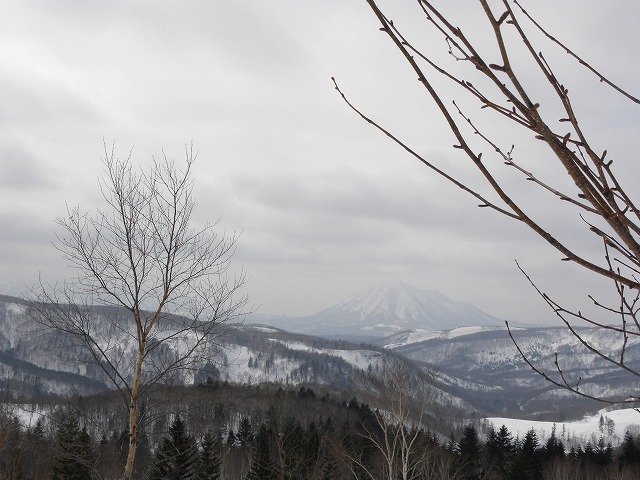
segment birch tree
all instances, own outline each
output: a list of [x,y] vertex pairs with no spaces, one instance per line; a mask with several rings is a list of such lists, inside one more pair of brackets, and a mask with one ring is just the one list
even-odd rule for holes
[[[145,169],[134,166],[130,156],[122,161],[105,144],[104,173],[98,183],[107,207],[97,209],[94,214],[85,213],[78,207],[68,207],[66,215],[57,219],[56,246],[77,274],[72,280],[51,286],[41,281],[36,298],[31,304],[32,313],[41,324],[64,333],[86,351],[89,360],[98,365],[111,382],[120,392],[129,412],[129,438],[128,453],[123,479],[132,479],[140,429],[140,413],[145,392],[160,381],[182,379],[212,360],[222,323],[239,318],[248,300],[239,292],[245,281],[244,273],[230,275],[229,266],[239,235],[218,232],[215,224],[198,225],[193,217],[194,207],[192,169],[196,156],[191,148],[186,149],[184,162],[178,163],[164,155]],[[103,307],[121,307],[117,314]]]
[[414,480],[425,477],[439,453],[436,442],[431,438],[426,425],[431,412],[430,408],[433,404],[433,389],[426,374],[407,360],[397,356],[381,365],[379,374],[361,372],[359,388],[368,404],[373,407],[373,421],[370,425],[362,421],[357,430],[358,434],[371,445],[380,458],[380,462],[369,463],[361,452],[351,452],[346,448],[343,454],[353,474],[358,478],[357,471],[363,472],[364,477],[373,480],[381,478],[392,480]]

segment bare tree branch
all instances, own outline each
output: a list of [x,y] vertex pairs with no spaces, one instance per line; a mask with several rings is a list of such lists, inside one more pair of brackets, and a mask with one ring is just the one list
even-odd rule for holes
[[[411,39],[403,26],[380,8],[378,0],[365,0],[379,22],[381,31],[389,38],[410,71],[416,74],[419,83],[455,139],[453,147],[469,158],[469,169],[480,173],[480,187],[445,172],[441,166],[422,157],[410,146],[354,105],[331,78],[342,99],[352,110],[432,171],[480,201],[480,205],[524,224],[563,256],[560,260],[573,262],[583,268],[585,273],[606,279],[611,283],[610,293],[620,300],[613,303],[596,301],[593,295],[588,297],[598,312],[598,317],[562,306],[540,290],[529,276],[521,269],[535,290],[569,330],[580,346],[606,363],[634,376],[640,376],[640,366],[627,355],[640,337],[640,320],[638,316],[640,292],[640,211],[636,205],[632,190],[624,186],[605,150],[594,147],[596,142],[583,129],[566,86],[550,62],[525,31],[525,25],[531,25],[551,41],[551,48],[559,48],[574,58],[604,84],[637,105],[640,101],[606,77],[545,29],[524,9],[519,0],[477,0],[477,25],[485,28],[483,38],[495,48],[489,49],[475,41],[457,24],[458,19],[445,13],[446,6],[435,1],[417,0],[416,17],[424,19],[425,26],[442,39],[442,44]],[[603,246],[602,255],[584,252],[579,244],[561,241],[557,225],[535,210],[536,205],[516,193],[516,188],[498,173],[499,166],[512,169],[543,192],[558,200],[585,223],[584,237],[596,240]],[[529,162],[525,159],[514,160],[515,142],[473,120],[456,99],[449,109],[447,84],[483,109],[496,114],[497,119],[522,131],[535,143],[547,145],[544,161]],[[588,398],[594,398],[566,378],[560,359],[556,359],[554,377],[537,368],[516,342],[517,349],[531,368],[553,384]],[[612,350],[593,344],[573,326],[574,320],[616,336],[619,343]],[[481,139],[501,161],[491,163],[473,146],[472,137]],[[639,394],[634,389],[624,398],[606,399],[602,401],[630,403],[638,400]],[[541,80],[533,83],[520,72],[536,73]],[[439,60],[442,50],[452,60],[451,65]],[[560,175],[549,175],[547,165],[555,165]],[[486,190],[497,195],[495,200],[486,200]],[[549,104],[541,107],[539,99],[544,99]],[[510,148],[500,148],[505,142]]]
[[[216,353],[216,339],[221,333],[219,326],[243,314],[247,301],[240,291],[245,282],[245,275],[229,276],[228,271],[238,238],[237,234],[217,233],[215,223],[194,228],[192,217],[194,210],[192,167],[197,155],[191,146],[187,146],[182,170],[164,154],[161,160],[154,160],[149,170],[133,168],[130,155],[121,161],[105,143],[103,160],[105,172],[100,181],[100,188],[108,209],[96,211],[94,216],[81,212],[79,207],[67,208],[67,216],[58,218],[57,247],[77,273],[75,280],[60,286],[41,284],[31,304],[32,316],[43,325],[60,331],[78,340],[93,361],[120,392],[129,409],[129,452],[124,478],[131,479],[138,438],[140,400],[150,387],[163,380],[175,378],[204,366]],[[98,314],[92,305],[106,305],[124,308],[130,315],[121,319],[116,315]]]

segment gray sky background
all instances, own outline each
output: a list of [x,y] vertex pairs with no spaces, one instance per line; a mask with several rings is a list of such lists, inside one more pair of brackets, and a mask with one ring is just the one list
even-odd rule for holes
[[[554,320],[516,267],[516,258],[541,287],[578,306],[588,293],[599,293],[603,286],[566,263],[531,232],[487,209],[476,208],[477,201],[436,177],[349,110],[332,87],[333,75],[353,102],[412,144],[420,153],[473,183],[476,174],[459,151],[452,149],[453,137],[378,25],[365,0],[105,1],[4,1],[0,27],[0,285],[10,294],[37,280],[39,272],[48,282],[70,276],[54,246],[54,218],[65,213],[65,202],[92,210],[101,200],[96,181],[102,170],[103,138],[125,157],[133,146],[133,160],[143,165],[162,150],[179,160],[190,141],[200,153],[195,168],[198,220],[219,220],[221,228],[243,231],[233,264],[244,267],[250,278],[246,293],[263,314],[309,315],[336,303],[353,292],[376,283],[402,281],[420,288],[436,288],[453,299],[471,302],[488,313],[511,320],[548,323]],[[581,0],[523,0],[537,19],[611,78],[632,91],[640,82],[637,54],[640,2]],[[638,109],[588,75],[565,55],[551,53],[546,42],[540,43],[572,95],[583,124],[599,149],[607,149],[626,179],[637,185]],[[585,252],[598,252],[599,245],[585,239],[582,220],[507,170],[499,175],[558,236]],[[511,131],[469,101],[465,111],[495,133],[505,148],[515,142],[517,155],[543,176],[562,178],[545,155],[524,135]],[[443,40],[424,35],[416,2],[394,0],[391,16],[430,47],[447,54]],[[462,0],[453,5],[456,21],[480,39],[483,25],[476,1]]]

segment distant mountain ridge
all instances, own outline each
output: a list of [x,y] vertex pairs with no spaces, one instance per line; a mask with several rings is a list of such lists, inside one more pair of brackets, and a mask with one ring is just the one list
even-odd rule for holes
[[[170,383],[211,385],[217,382],[228,382],[244,385],[278,385],[292,387],[302,385],[324,385],[334,389],[355,393],[365,380],[364,371],[383,370],[403,357],[388,349],[371,345],[360,345],[342,341],[291,333],[268,326],[252,324],[220,324],[215,342],[206,358],[197,359],[178,375],[171,378]],[[27,300],[0,294],[0,399],[12,401],[19,398],[31,398],[43,393],[65,395],[96,393],[114,388],[102,370],[71,337],[61,331],[44,329],[29,315],[29,305]],[[127,312],[121,307],[91,306],[89,315],[94,317],[95,323],[126,320]],[[462,399],[434,386],[436,402],[450,411],[465,411],[474,409]],[[124,329],[114,328],[112,332],[112,343],[123,346],[122,354],[125,364],[131,364],[131,351]],[[170,359],[175,357],[175,351],[170,347],[158,354]],[[417,364],[408,361],[410,368],[417,372],[423,369]],[[121,365],[122,376],[127,375],[127,365]]]
[[452,300],[437,290],[421,290],[403,283],[393,283],[374,286],[357,292],[345,300],[314,315],[303,317],[262,317],[260,321],[289,331],[314,335],[333,337],[358,337],[370,339],[387,336],[406,330],[425,330],[436,331],[449,330],[461,327],[484,326],[503,326],[505,321],[481,311],[471,304]]
[[[462,396],[465,400],[481,409],[494,412],[506,411],[553,412],[568,412],[580,405],[592,409],[599,403],[578,396],[553,385],[532,371],[514,345],[514,341],[504,327],[489,327],[461,328],[443,332],[416,331],[397,334],[376,341],[375,345],[392,350],[438,373],[438,378],[444,382],[439,387],[445,389],[448,382],[451,386],[450,394]],[[520,349],[535,366],[557,381],[561,383],[563,376],[570,385],[580,384],[580,392],[598,397],[620,400],[635,394],[636,376],[588,350],[566,326],[529,328],[512,328],[511,332]],[[612,358],[620,354],[621,339],[618,332],[589,326],[573,326],[573,330],[587,343]],[[637,371],[640,367],[640,339],[629,338],[624,357],[626,366]]]
[[[375,372],[398,356],[410,359],[414,367],[431,374],[429,382],[434,386],[438,405],[448,408],[497,414],[544,415],[558,419],[557,413],[579,416],[594,403],[569,394],[535,375],[521,357],[504,327],[480,326],[451,328],[438,332],[424,329],[406,330],[367,344],[335,340],[287,332],[270,326],[247,323],[220,325],[219,347],[213,351],[212,364],[195,365],[180,378],[186,384],[208,382],[209,378],[241,384],[320,385],[351,391],[362,378],[362,372]],[[29,316],[27,301],[0,294],[0,398],[11,400],[40,393],[85,394],[112,388],[100,369],[88,359],[81,349],[73,348],[62,332],[42,330]],[[635,379],[586,350],[565,327],[515,329],[514,335],[526,356],[552,375],[555,370],[555,352],[559,354],[564,374],[574,383],[582,379],[581,390],[614,397],[627,394]],[[615,355],[617,334],[596,328],[580,328],[580,334],[592,344]],[[640,368],[640,340],[629,341],[625,362],[634,368]],[[126,313],[117,307],[95,307],[91,310],[99,317],[119,317]],[[407,305],[397,302],[384,304],[390,312]],[[126,346],[125,338],[115,338],[114,343]]]

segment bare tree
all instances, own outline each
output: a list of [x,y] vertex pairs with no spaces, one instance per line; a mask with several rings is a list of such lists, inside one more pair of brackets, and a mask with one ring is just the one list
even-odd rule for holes
[[[586,76],[591,76],[629,101],[638,104],[639,100],[611,81],[544,29],[521,5],[519,0],[482,0],[465,4],[465,9],[477,5],[477,27],[486,29],[475,37],[457,26],[457,19],[445,13],[448,5],[424,0],[416,0],[416,15],[423,18],[426,30],[440,37],[440,43],[411,37],[399,22],[395,22],[379,6],[383,0],[365,0],[381,25],[380,29],[391,41],[414,74],[455,138],[454,147],[469,159],[469,169],[479,173],[477,184],[447,172],[444,166],[433,162],[353,104],[333,79],[336,88],[349,107],[431,170],[478,200],[479,205],[525,225],[561,254],[561,259],[584,268],[585,273],[610,281],[611,290],[605,300],[589,295],[589,303],[596,306],[592,313],[565,307],[544,292],[527,276],[536,290],[582,346],[609,364],[638,377],[640,373],[637,364],[628,361],[629,347],[640,338],[640,279],[640,212],[633,199],[633,192],[623,185],[625,179],[615,173],[613,164],[579,122],[568,88],[554,71],[550,62],[533,42],[533,33],[584,67]],[[561,228],[547,216],[536,214],[537,203],[519,194],[520,186],[506,177],[509,171],[538,187],[539,192],[557,200],[557,212],[567,213],[565,220],[580,218],[587,238],[602,246],[602,253],[594,254],[577,242],[562,239]],[[521,354],[533,369],[553,384],[583,396],[611,402],[633,402],[640,399],[634,387],[623,397],[605,399],[580,387],[585,379],[572,379],[565,375],[560,358],[555,361],[555,371],[545,372],[532,363],[518,347]],[[617,341],[614,347],[595,344],[573,327],[576,321],[608,331]],[[528,161],[516,155],[513,137],[544,146],[543,157]],[[485,119],[478,122],[465,112],[466,101],[485,111],[473,114]],[[488,111],[502,122],[496,132],[486,121]],[[448,103],[449,87],[453,87],[463,99]],[[539,147],[529,145],[522,151],[529,152]]]
[[353,474],[357,477],[357,471],[364,472],[365,477],[373,480],[377,478],[411,480],[425,477],[427,472],[435,468],[431,461],[441,454],[436,443],[429,438],[426,425],[433,399],[433,388],[430,384],[427,374],[420,370],[408,360],[400,357],[395,357],[381,364],[378,373],[362,371],[359,380],[359,389],[366,403],[372,407],[375,421],[370,425],[362,422],[357,431],[374,449],[381,459],[380,466],[375,462],[372,466],[364,457],[361,452],[353,453],[346,450],[343,455]]
[[[187,147],[185,161],[181,168],[165,156],[159,161],[155,159],[148,170],[134,168],[130,158],[120,160],[105,145],[104,174],[100,181],[101,192],[106,202],[106,210],[100,209],[92,216],[75,207],[69,208],[65,217],[58,218],[57,247],[77,273],[74,280],[50,287],[41,281],[35,301],[31,302],[31,312],[41,324],[65,333],[82,347],[121,393],[129,412],[129,446],[124,478],[131,480],[140,431],[141,398],[152,385],[202,367],[213,356],[221,324],[242,315],[247,300],[238,292],[245,282],[244,273],[230,275],[229,266],[239,236],[216,232],[212,223],[194,227],[194,208],[192,168],[196,155]],[[103,306],[122,307],[119,314]]]

